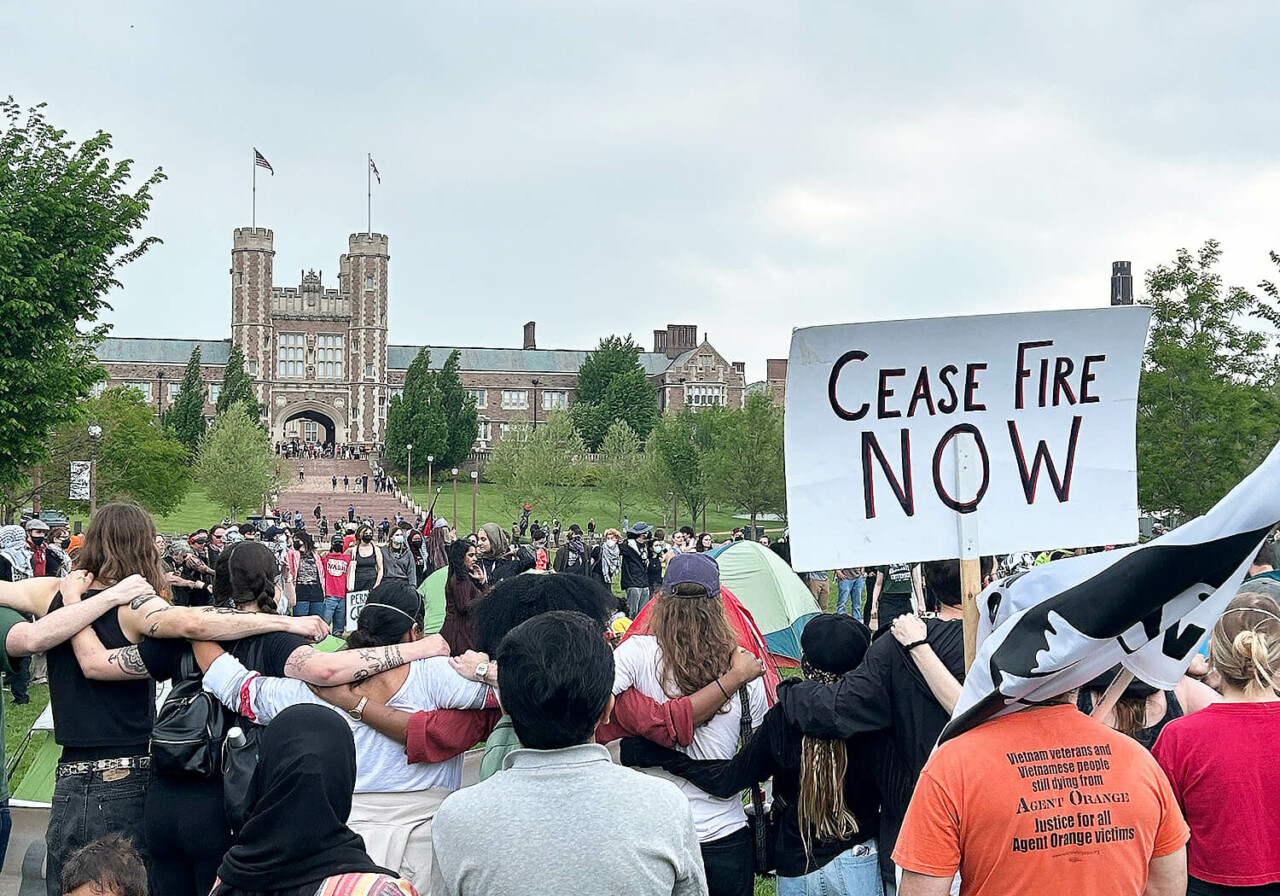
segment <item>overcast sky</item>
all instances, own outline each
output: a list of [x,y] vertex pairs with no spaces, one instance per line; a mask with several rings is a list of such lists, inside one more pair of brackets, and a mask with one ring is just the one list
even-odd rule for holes
[[366,229],[365,154],[371,152],[384,178],[373,197],[373,229],[390,235],[392,342],[519,346],[521,323],[536,318],[540,347],[588,348],[603,334],[631,331],[645,347],[666,323],[696,323],[730,360],[746,360],[749,380],[763,378],[765,357],[786,357],[791,328],[817,323],[1107,304],[1111,261],[1129,258],[1138,274],[1211,236],[1223,241],[1227,281],[1249,286],[1277,273],[1265,256],[1280,245],[1280,4],[1273,2],[899,2],[700,0],[460,0],[456,2],[52,2],[4,3],[0,88],[26,106],[44,100],[50,120],[81,138],[100,128],[115,135],[116,154],[167,172],[145,231],[165,241],[127,271],[113,300],[114,335],[221,338],[228,334],[230,231],[250,222],[251,146],[260,149],[277,171],[259,177],[257,224],[275,229],[276,285],[297,285],[300,268],[319,268],[331,286],[349,233]]

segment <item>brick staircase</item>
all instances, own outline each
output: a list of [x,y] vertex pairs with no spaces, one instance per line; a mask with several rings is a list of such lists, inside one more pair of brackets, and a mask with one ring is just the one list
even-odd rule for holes
[[[333,459],[280,459],[281,473],[289,477],[289,484],[279,495],[279,509],[290,517],[295,510],[301,512],[309,532],[316,533],[316,522],[313,513],[314,507],[319,503],[323,514],[329,518],[331,533],[335,524],[347,521],[347,506],[354,505],[357,519],[370,518],[380,522],[384,517],[393,521],[398,512],[410,519],[410,510],[392,493],[375,493],[373,481],[374,472],[368,461]],[[356,478],[366,474],[370,476],[369,493],[355,492]],[[342,483],[344,475],[349,478],[352,491],[344,491]],[[305,469],[305,480],[299,483],[297,473],[300,466]],[[332,485],[334,475],[338,481],[335,490]]]

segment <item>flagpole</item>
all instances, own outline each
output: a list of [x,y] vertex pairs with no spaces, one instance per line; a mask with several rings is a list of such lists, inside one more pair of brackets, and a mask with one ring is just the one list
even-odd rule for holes
[[367,223],[368,229],[367,233],[372,234],[371,221],[371,188],[372,172],[371,152],[367,156],[366,172],[367,186],[367,211],[368,219]]
[[256,172],[257,168],[256,157],[256,149],[252,158],[253,177],[252,202],[251,229],[256,229]]

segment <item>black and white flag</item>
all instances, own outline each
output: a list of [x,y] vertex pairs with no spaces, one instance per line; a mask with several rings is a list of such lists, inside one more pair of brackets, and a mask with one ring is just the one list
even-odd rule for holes
[[1280,518],[1280,449],[1278,445],[1261,465],[1206,514],[1147,544],[1053,562],[996,582],[977,598],[981,618],[978,650],[951,720],[939,739],[949,739],[989,719],[1066,693],[1120,663],[1149,685],[1170,690],[1178,683],[1196,650],[1238,590],[1259,547]]

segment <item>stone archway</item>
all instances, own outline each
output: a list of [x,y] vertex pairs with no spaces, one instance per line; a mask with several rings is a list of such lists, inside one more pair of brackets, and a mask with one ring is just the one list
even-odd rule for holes
[[301,442],[313,441],[321,443],[331,442],[339,445],[347,442],[347,427],[343,409],[315,400],[305,400],[291,403],[280,409],[276,416],[275,437],[287,441],[297,438]]

